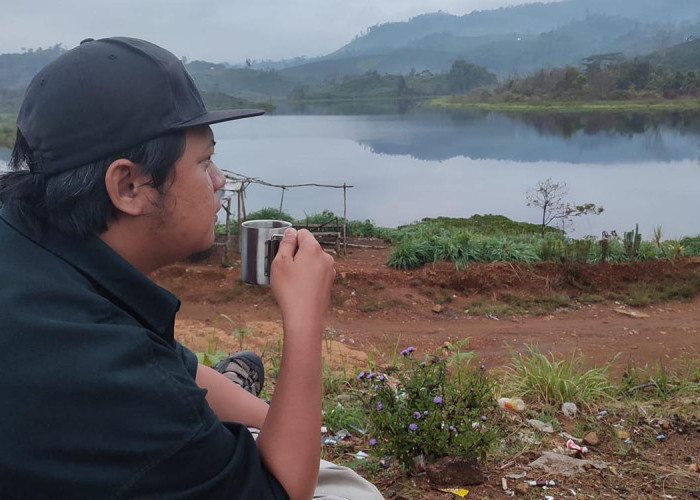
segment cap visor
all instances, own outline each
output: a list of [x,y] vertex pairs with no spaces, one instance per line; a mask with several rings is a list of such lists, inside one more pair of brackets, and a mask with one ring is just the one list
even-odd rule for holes
[[265,110],[253,109],[238,109],[234,110],[218,110],[208,111],[204,114],[194,119],[179,124],[174,128],[187,128],[196,126],[213,124],[228,121],[251,117],[259,116],[265,113]]

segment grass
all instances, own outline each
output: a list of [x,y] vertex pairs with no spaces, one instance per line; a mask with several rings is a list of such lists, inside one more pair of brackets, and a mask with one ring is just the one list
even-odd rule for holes
[[502,111],[561,113],[614,112],[623,111],[646,112],[700,110],[700,99],[686,98],[687,99],[621,100],[577,101],[564,101],[532,99],[519,102],[478,101],[471,98],[457,99],[450,97],[440,97],[424,101],[423,105],[437,107],[461,109],[476,109]]
[[700,290],[700,276],[694,272],[685,276],[668,278],[655,282],[650,283],[646,282],[634,283],[628,286],[624,292],[624,302],[630,306],[639,307],[655,303],[673,300],[691,301]]
[[505,368],[504,392],[544,404],[559,406],[565,402],[571,402],[588,407],[594,403],[611,398],[614,390],[608,375],[610,363],[601,368],[585,369],[585,359],[580,355],[573,355],[569,358],[556,360],[554,355],[550,353],[549,357],[543,354],[536,347],[529,347],[523,355],[512,352],[511,364]]

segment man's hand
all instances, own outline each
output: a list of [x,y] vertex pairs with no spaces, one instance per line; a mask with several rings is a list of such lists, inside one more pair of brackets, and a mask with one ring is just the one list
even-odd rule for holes
[[271,266],[271,285],[273,293],[282,311],[284,325],[292,328],[299,324],[310,324],[322,326],[328,308],[331,286],[335,277],[332,257],[323,251],[320,245],[309,231],[304,229],[297,231],[290,227],[285,232],[276,257]]

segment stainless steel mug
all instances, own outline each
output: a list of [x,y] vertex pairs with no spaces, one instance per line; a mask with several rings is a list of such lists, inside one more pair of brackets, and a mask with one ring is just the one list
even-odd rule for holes
[[242,223],[241,242],[241,279],[249,284],[270,285],[270,266],[276,254],[285,229],[293,225],[289,222],[277,220],[250,220]]

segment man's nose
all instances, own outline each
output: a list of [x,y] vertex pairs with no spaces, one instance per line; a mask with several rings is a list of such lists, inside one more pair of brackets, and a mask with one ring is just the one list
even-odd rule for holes
[[208,170],[214,189],[217,190],[223,187],[225,184],[226,179],[223,173],[216,164],[212,163]]

